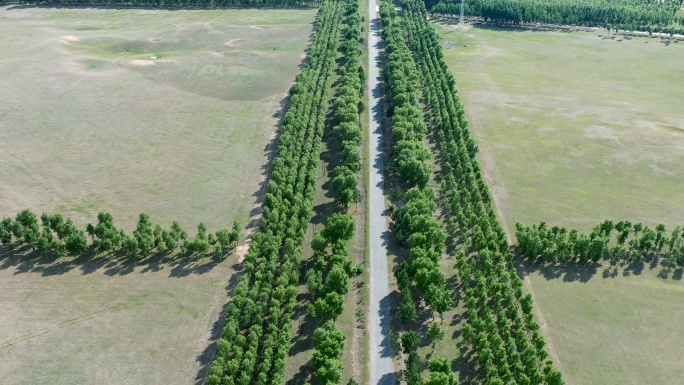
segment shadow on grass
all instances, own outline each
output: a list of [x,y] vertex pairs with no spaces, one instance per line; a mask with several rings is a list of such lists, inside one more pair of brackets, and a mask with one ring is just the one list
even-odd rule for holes
[[612,279],[620,277],[641,276],[646,268],[652,271],[659,268],[658,278],[665,279],[681,280],[684,273],[682,267],[675,266],[651,253],[648,257],[631,260],[625,260],[612,262],[608,260],[596,262],[578,262],[574,261],[562,262],[548,262],[541,260],[535,261],[523,260],[518,254],[517,257],[519,274],[523,277],[532,273],[539,273],[547,280],[561,279],[565,282],[577,282],[586,283],[597,276],[603,279]]
[[[196,362],[200,363],[200,369],[195,379],[195,384],[198,385],[204,384],[209,373],[217,348],[217,341],[221,338],[225,324],[225,320],[230,303],[226,302],[221,309],[219,317],[215,322],[211,330],[211,334],[208,345],[203,352],[196,357]],[[240,263],[232,266],[235,272],[231,276],[225,289],[228,297],[232,298],[238,283],[242,272]]]
[[56,276],[65,274],[76,269],[80,270],[82,275],[88,275],[99,271],[108,276],[120,276],[132,273],[138,268],[138,273],[158,272],[169,268],[169,277],[178,278],[196,274],[200,275],[208,273],[212,270],[227,257],[214,254],[201,257],[178,253],[173,254],[161,253],[153,253],[147,256],[131,256],[120,253],[97,253],[91,248],[84,254],[76,257],[68,256],[60,256],[50,252],[35,251],[27,246],[21,246],[13,249],[7,246],[0,246],[0,270],[5,270],[13,267],[15,275],[27,273],[36,273],[46,276]]

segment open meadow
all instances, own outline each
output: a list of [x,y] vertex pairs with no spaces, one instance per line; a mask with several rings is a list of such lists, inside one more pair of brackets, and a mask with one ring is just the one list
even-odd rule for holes
[[[98,210],[111,212],[117,225],[130,232],[140,212],[149,213],[153,222],[167,226],[176,218],[194,236],[196,223],[203,221],[213,232],[237,219],[246,225],[256,212],[283,101],[300,65],[312,28],[316,10],[252,10],[186,11],[0,7],[0,208],[0,216],[13,216],[22,209],[68,215],[79,225],[95,221]],[[85,256],[78,259],[30,254],[26,248],[12,251],[2,245],[0,255],[0,382],[7,385],[58,384],[193,384],[205,378],[211,358],[210,342],[222,332],[220,315],[237,281],[238,253],[231,253],[225,260],[212,256],[194,260],[180,260],[155,254],[142,260],[120,256]]]
[[682,224],[684,216],[684,167],[684,118],[681,103],[684,98],[684,90],[681,86],[684,44],[645,38],[625,38],[602,31],[592,32],[541,31],[483,26],[461,31],[439,27],[445,47],[444,53],[454,75],[480,150],[480,162],[493,190],[507,230],[511,233],[516,222],[527,224],[543,221],[587,231],[604,219],[640,221],[652,227],[663,222],[670,229]]
[[[462,30],[444,22],[438,27],[446,59],[454,76],[480,150],[479,160],[496,201],[499,215],[511,237],[515,223],[533,224],[541,221],[587,231],[604,219],[641,221],[651,227],[663,222],[669,230],[684,223],[684,125],[682,75],[684,44],[645,38],[626,38],[603,30],[590,32],[476,26]],[[526,264],[520,270],[530,274],[525,278],[526,289],[533,293],[537,316],[552,357],[569,385],[600,384],[670,384],[680,382],[683,369],[684,335],[676,330],[683,315],[680,304],[684,287],[679,270],[662,279],[660,266],[598,267],[556,266],[544,267]]]
[[275,132],[281,102],[298,70],[312,27],[315,10],[244,10],[192,11],[18,8],[0,11],[0,49],[3,53],[0,63],[0,197],[0,216],[14,215],[23,208],[70,215],[80,223],[94,221],[97,211],[109,211],[120,226],[131,230],[140,212],[149,212],[153,221],[168,226],[175,218],[188,229],[203,220],[211,230],[229,223],[235,218],[245,219],[252,207],[264,172],[266,148]]

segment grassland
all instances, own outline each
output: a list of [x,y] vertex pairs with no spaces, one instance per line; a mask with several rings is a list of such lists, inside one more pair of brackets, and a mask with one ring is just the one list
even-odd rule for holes
[[680,102],[684,97],[684,92],[677,81],[681,76],[681,63],[684,58],[684,47],[679,43],[665,44],[656,39],[615,37],[604,32],[545,32],[513,29],[473,28],[463,32],[441,28],[442,37],[446,42],[445,56],[450,63],[481,150],[480,161],[486,173],[509,233],[516,222],[531,223],[543,220],[586,230],[603,219],[626,219],[641,221],[652,226],[661,222],[671,228],[682,223],[684,216],[684,190],[680,187],[684,176],[684,122]]
[[[500,215],[510,235],[515,222],[534,223],[541,221],[588,230],[602,219],[628,219],[652,225],[663,222],[670,228],[681,224],[684,217],[684,167],[684,117],[680,106],[684,93],[679,84],[684,45],[645,38],[625,38],[602,32],[578,32],[482,27],[459,30],[450,24],[437,28],[442,36],[445,56],[454,75],[480,149],[479,159],[496,200]],[[678,382],[684,369],[680,358],[684,353],[684,335],[676,331],[682,316],[679,304],[684,285],[679,271],[664,278],[657,276],[662,270],[649,266],[626,268],[555,266],[541,269],[533,265],[524,265],[526,288],[534,294],[536,309],[551,355],[569,384],[669,384]],[[460,357],[452,346],[439,344],[436,349]]]
[[73,215],[79,222],[92,221],[98,210],[110,211],[118,223],[130,229],[140,212],[148,212],[153,220],[166,224],[177,218],[185,227],[194,227],[200,219],[213,229],[237,217],[244,218],[253,206],[266,159],[266,147],[274,133],[281,100],[297,72],[312,26],[315,10],[245,10],[209,11],[18,9],[1,8],[0,17],[2,86],[0,90],[0,125],[0,194],[3,198],[0,215],[12,215],[22,208]]
[[[0,8],[0,117],[0,216],[13,215],[22,208],[72,215],[80,223],[93,221],[98,210],[110,211],[119,225],[130,230],[139,212],[150,212],[153,221],[166,224],[175,218],[188,228],[203,220],[213,231],[236,218],[245,223],[255,212],[281,105],[301,61],[313,23],[315,10],[247,10],[191,11]],[[220,313],[236,281],[237,254],[223,260],[210,258],[181,262],[154,256],[142,261],[100,258],[89,261],[37,256],[30,257],[0,247],[0,377],[5,385],[52,384],[192,384],[203,377],[211,340],[220,332]]]

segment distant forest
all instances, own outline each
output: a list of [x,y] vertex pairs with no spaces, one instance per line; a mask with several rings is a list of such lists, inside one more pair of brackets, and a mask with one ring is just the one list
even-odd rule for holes
[[[684,17],[674,17],[681,4],[681,0],[465,0],[465,15],[470,16],[479,16],[489,21],[520,24],[537,22],[555,24],[564,24],[608,27],[614,29],[639,30],[653,32],[680,33],[684,32]],[[426,0],[426,4],[433,14],[452,15],[460,15],[460,0]]]
[[136,7],[165,8],[173,9],[182,8],[207,8],[246,7],[308,7],[320,5],[321,0],[30,0],[12,1],[0,0],[0,5],[5,4],[48,5],[74,7],[101,6]]

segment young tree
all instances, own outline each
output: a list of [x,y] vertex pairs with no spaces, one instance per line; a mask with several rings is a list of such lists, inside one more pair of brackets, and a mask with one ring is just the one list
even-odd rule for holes
[[153,227],[148,214],[142,213],[139,216],[139,220],[136,228],[134,231],[134,236],[137,242],[138,248],[143,255],[147,255],[151,251],[154,246],[154,236]]
[[428,339],[432,342],[433,351],[435,349],[436,343],[440,341],[444,338],[445,334],[444,330],[441,327],[439,323],[435,322],[433,322],[430,327],[426,335],[427,335]]

